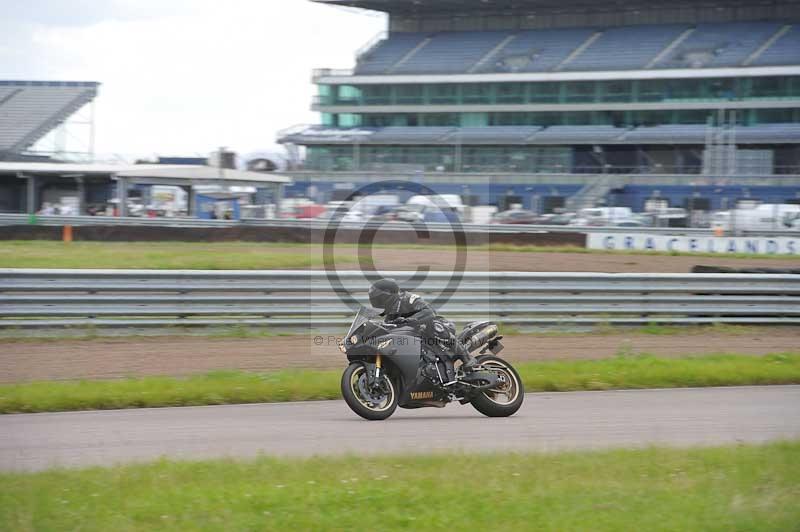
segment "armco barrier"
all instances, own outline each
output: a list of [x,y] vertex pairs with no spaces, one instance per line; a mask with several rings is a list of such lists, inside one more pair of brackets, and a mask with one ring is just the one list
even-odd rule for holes
[[[0,328],[38,328],[93,325],[106,327],[191,326],[254,324],[314,327],[346,324],[354,313],[342,300],[348,293],[364,304],[369,281],[358,271],[338,272],[341,286],[334,291],[324,271],[166,271],[140,270],[26,270],[0,269]],[[438,310],[459,323],[483,317],[511,324],[672,323],[680,324],[709,323],[800,324],[800,275],[718,274],[632,274],[488,272],[466,273],[456,289],[449,285],[451,272],[432,272],[414,291],[432,300],[444,293],[449,297]],[[412,272],[385,272],[398,279],[410,278]]]

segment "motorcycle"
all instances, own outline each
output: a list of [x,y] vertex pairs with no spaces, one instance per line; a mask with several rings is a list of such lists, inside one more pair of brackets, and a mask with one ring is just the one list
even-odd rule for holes
[[441,408],[452,402],[468,403],[481,413],[490,417],[506,417],[518,412],[524,398],[523,384],[519,375],[512,365],[497,355],[503,348],[497,325],[489,321],[474,322],[467,325],[457,338],[470,352],[479,351],[474,368],[466,373],[454,364],[445,346],[425,339],[415,328],[403,323],[383,322],[376,311],[362,306],[355,317],[345,338],[339,342],[339,348],[347,357],[349,364],[342,375],[341,389],[344,400],[355,413],[368,420],[384,420],[391,416],[398,406],[407,409],[430,407]]

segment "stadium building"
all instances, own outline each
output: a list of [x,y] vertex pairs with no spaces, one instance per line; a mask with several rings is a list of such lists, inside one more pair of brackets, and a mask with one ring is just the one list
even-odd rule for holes
[[[266,172],[278,169],[279,159],[268,154],[258,154],[248,163],[248,171],[237,170],[231,155],[229,162],[224,156],[221,163],[210,167],[206,158],[162,157],[150,164],[98,164],[92,162],[94,134],[92,105],[98,93],[98,82],[0,80],[0,213],[38,213],[46,205],[57,205],[72,214],[106,213],[113,205],[118,215],[134,214],[132,207],[138,206],[145,212],[145,206],[152,203],[154,187],[181,187],[187,198],[187,215],[207,218],[210,212],[203,207],[215,204],[214,190],[236,187],[254,191],[252,199],[242,206],[252,215],[264,216],[267,203],[280,204],[284,187],[292,181],[285,176]],[[68,149],[75,137],[86,142],[78,143],[79,149]],[[76,127],[89,130],[82,140]],[[86,109],[89,117],[75,119]],[[228,199],[220,199],[219,203],[233,203]],[[235,211],[240,212],[237,200]]]
[[[82,109],[91,106],[97,95],[99,83],[95,82],[53,81],[22,81],[0,80],[0,161],[21,160],[44,160],[53,157],[71,160],[78,159],[85,161],[93,158],[93,115],[79,123],[90,128],[88,137],[79,151],[68,151],[65,137],[70,133],[65,130],[71,118]],[[54,140],[52,149],[44,153],[40,150],[34,153],[29,150],[55,129],[59,133]]]
[[387,12],[389,30],[358,50],[353,70],[316,69],[312,77],[319,90],[312,107],[321,113],[319,125],[292,127],[280,133],[279,140],[294,154],[305,152],[305,158],[294,171],[290,195],[311,195],[320,200],[336,199],[336,190],[380,179],[418,180],[441,193],[461,193],[471,204],[520,204],[540,212],[604,204],[631,207],[638,211],[657,204],[701,210],[732,208],[743,197],[770,202],[800,202],[800,2],[781,0],[674,0],[670,2],[590,0],[313,0],[319,3]]

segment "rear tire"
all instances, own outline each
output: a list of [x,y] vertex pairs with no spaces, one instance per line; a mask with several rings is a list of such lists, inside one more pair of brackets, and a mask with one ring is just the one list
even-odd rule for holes
[[366,420],[384,420],[391,416],[398,406],[398,392],[394,382],[385,372],[381,376],[381,393],[374,396],[364,396],[363,392],[366,388],[366,369],[364,365],[357,363],[353,363],[346,368],[341,378],[341,389],[343,397],[348,406],[357,414]]
[[496,371],[506,383],[493,391],[481,392],[471,399],[471,405],[481,413],[489,417],[509,417],[518,411],[524,401],[524,389],[520,376],[510,363],[496,356],[486,355],[477,357],[477,362],[486,369]]

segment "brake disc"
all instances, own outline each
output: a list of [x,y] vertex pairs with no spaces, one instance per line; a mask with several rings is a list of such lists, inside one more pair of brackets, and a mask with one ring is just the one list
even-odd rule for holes
[[370,403],[370,406],[375,406],[379,405],[387,393],[381,389],[381,395],[376,397],[373,391],[369,389],[366,385],[366,376],[362,375],[358,381],[358,385],[359,391],[361,395],[364,400]]

